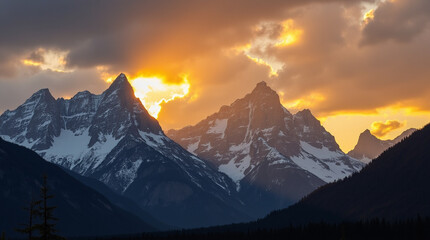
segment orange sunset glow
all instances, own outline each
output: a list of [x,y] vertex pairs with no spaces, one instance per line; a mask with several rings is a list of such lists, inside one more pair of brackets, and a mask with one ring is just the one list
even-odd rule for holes
[[40,0],[22,1],[0,0],[0,239],[95,239],[99,240],[122,239],[206,239],[210,240],[325,239],[430,239],[430,53],[430,0],[102,0]]
[[188,82],[187,76],[183,76],[183,83],[179,84],[173,84],[165,83],[162,78],[156,77],[139,77],[129,80],[135,91],[135,96],[139,98],[142,102],[145,107],[152,116],[156,118],[161,110],[161,103],[166,103],[173,100],[177,98],[182,98],[189,93],[190,84]]
[[[347,151],[353,148],[360,133],[367,129],[374,130],[376,122],[385,127],[391,121],[403,123],[396,127],[373,131],[382,139],[392,138],[408,128],[420,128],[430,120],[430,88],[428,83],[430,56],[428,45],[430,37],[429,23],[424,25],[426,13],[408,14],[425,8],[417,3],[406,4],[406,0],[370,2],[366,1],[330,3],[323,1],[318,3],[270,4],[256,8],[228,3],[229,14],[225,15],[223,5],[201,2],[194,6],[172,4],[178,9],[166,15],[161,14],[167,9],[157,5],[150,14],[138,14],[132,11],[135,7],[124,7],[134,13],[127,15],[114,11],[112,15],[125,21],[112,24],[110,18],[98,24],[112,27],[109,33],[99,33],[94,29],[77,29],[77,35],[61,37],[61,42],[50,43],[53,33],[36,44],[23,45],[23,50],[10,55],[5,49],[0,61],[0,70],[2,89],[20,89],[24,93],[12,94],[4,90],[0,96],[4,104],[0,110],[4,111],[13,107],[40,86],[48,87],[58,96],[73,96],[74,92],[84,89],[97,93],[114,80],[119,72],[125,72],[138,97],[151,115],[158,119],[164,130],[177,129],[194,124],[250,92],[257,82],[264,81],[277,92],[283,105],[293,113],[308,108],[335,137],[342,149]],[[18,39],[10,42],[21,44]],[[91,31],[98,36],[88,35]]]

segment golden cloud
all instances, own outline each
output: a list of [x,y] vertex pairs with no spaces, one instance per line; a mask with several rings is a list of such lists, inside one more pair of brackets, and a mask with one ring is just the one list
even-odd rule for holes
[[404,124],[406,123],[395,120],[388,120],[384,122],[381,121],[373,122],[371,126],[371,133],[376,136],[379,137],[383,137],[385,136],[392,131],[400,128],[406,125]]

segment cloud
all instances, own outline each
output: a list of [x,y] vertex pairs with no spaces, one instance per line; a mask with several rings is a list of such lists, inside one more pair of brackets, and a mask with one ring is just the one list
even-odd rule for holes
[[[41,87],[50,87],[57,96],[70,96],[81,90],[88,89],[94,92],[100,92],[106,88],[97,67],[107,74],[116,75],[120,72],[127,72],[133,77],[140,75],[161,75],[169,82],[179,83],[181,74],[187,74],[190,85],[190,91],[186,98],[173,100],[163,105],[158,119],[165,129],[182,127],[187,124],[193,124],[219,109],[221,105],[230,103],[251,91],[257,82],[264,80],[277,91],[283,92],[282,99],[284,103],[307,103],[314,113],[320,116],[334,115],[340,112],[368,112],[386,106],[414,107],[418,110],[430,110],[430,91],[428,84],[430,57],[430,31],[427,24],[428,0],[386,1],[375,6],[374,18],[363,25],[364,10],[360,1],[286,0],[189,1],[175,0],[117,1],[111,0],[99,1],[93,0],[37,1],[0,1],[0,68],[1,109],[16,106]],[[21,59],[41,60],[38,49],[56,52],[66,52],[65,68],[75,70],[69,73],[56,73],[36,67],[21,65]],[[254,62],[243,52],[236,49],[261,40],[264,44],[254,45],[250,53],[270,63],[276,62],[282,66],[277,76],[271,76],[269,67]],[[283,23],[300,33],[297,41],[290,41],[286,44],[266,44],[264,37],[276,42],[282,36],[288,36]]]
[[295,9],[290,15],[298,28],[303,29],[301,41],[286,47],[273,47],[266,49],[262,56],[273,56],[285,65],[278,78],[273,85],[275,89],[284,93],[283,102],[288,103],[295,102],[301,99],[308,99],[312,96],[320,96],[321,101],[315,101],[310,108],[319,116],[326,116],[348,112],[370,112],[376,109],[390,106],[405,107],[415,106],[422,110],[429,110],[430,94],[428,83],[430,56],[430,49],[428,45],[430,38],[430,31],[424,31],[409,42],[388,42],[382,45],[371,45],[361,48],[360,43],[362,36],[362,18],[364,11],[359,5],[346,6],[332,3],[312,5]]
[[[43,48],[47,51],[68,52],[65,61],[67,69],[74,69],[81,73],[102,65],[112,76],[124,71],[132,75],[164,75],[167,81],[176,82],[180,74],[189,73],[190,82],[202,97],[209,89],[202,89],[216,80],[218,85],[232,81],[255,82],[263,80],[261,73],[254,76],[240,71],[259,72],[262,66],[251,65],[241,55],[232,57],[221,52],[246,43],[257,34],[254,27],[264,21],[283,21],[289,9],[317,2],[329,2],[324,0],[295,0],[291,1],[277,0],[260,1],[256,0],[219,1],[181,0],[170,1],[164,0],[135,0],[123,1],[109,0],[101,1],[95,0],[35,1],[25,2],[0,0],[0,31],[2,35],[0,39],[0,77],[15,89],[20,88],[12,84],[21,81],[24,75],[22,71],[26,71],[28,85],[37,88],[37,76],[50,75],[49,71],[29,66],[24,70],[20,60],[27,59],[41,60],[38,50]],[[215,75],[221,77],[216,79],[208,74],[215,72],[213,68],[222,59],[226,61]],[[24,100],[24,90],[9,97],[15,100],[18,94]],[[239,76],[247,76],[249,79],[233,79]],[[86,79],[95,79],[91,72]],[[5,90],[3,98],[8,98],[9,93]],[[336,2],[352,2],[344,0],[332,0]],[[29,76],[27,72],[32,72],[36,77]],[[228,66],[238,66],[237,70]],[[89,84],[98,82],[97,78]],[[59,83],[63,77],[68,74],[62,74]],[[56,88],[55,84],[47,87]],[[84,84],[81,89],[88,88]],[[246,71],[241,67],[246,65]],[[97,91],[102,90],[102,84]],[[70,72],[69,76],[76,76]],[[227,92],[234,92],[223,88]],[[207,63],[204,67],[201,62]]]
[[374,122],[371,124],[371,133],[376,136],[379,137],[383,137],[387,135],[389,133],[406,125],[405,124],[396,120],[388,120],[384,122],[380,121]]
[[406,42],[410,41],[428,28],[430,20],[430,1],[426,0],[397,0],[395,1],[386,1],[381,4],[380,5],[373,14],[374,18],[367,23],[363,31],[363,38],[361,44],[366,45],[381,43],[389,40],[393,40],[399,42]]
[[[86,68],[101,65],[109,65],[116,71],[136,72],[144,68],[161,71],[167,68],[173,71],[184,70],[181,66],[173,67],[168,65],[183,65],[183,61],[246,42],[254,34],[253,27],[261,21],[276,20],[283,20],[286,10],[315,2],[330,2],[319,0],[295,0],[291,1],[275,0],[262,1],[256,0],[219,1],[181,0],[169,1],[163,0],[159,1],[151,0],[142,1],[138,0],[121,1],[107,0],[102,2],[94,0],[77,0],[55,1],[33,1],[26,3],[18,1],[0,1],[0,30],[3,34],[0,43],[1,48],[14,48],[23,51],[33,51],[39,48],[51,49],[52,48],[70,51],[68,59],[69,66]],[[358,0],[344,2],[359,2]]]

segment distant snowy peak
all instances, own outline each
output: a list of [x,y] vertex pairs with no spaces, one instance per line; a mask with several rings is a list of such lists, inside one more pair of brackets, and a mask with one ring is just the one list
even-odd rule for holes
[[411,128],[401,133],[396,139],[388,140],[382,140],[373,135],[368,129],[361,133],[359,137],[358,141],[354,149],[349,152],[348,151],[348,155],[365,163],[369,163],[373,159],[379,156],[384,151],[398,143],[402,140],[410,135],[418,129]]

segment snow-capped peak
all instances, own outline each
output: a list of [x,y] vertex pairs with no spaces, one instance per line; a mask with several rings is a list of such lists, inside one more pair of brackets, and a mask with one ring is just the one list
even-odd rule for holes
[[340,149],[334,138],[312,114],[308,108],[293,115],[282,106],[278,94],[264,82],[259,82],[253,91],[242,98],[235,101],[229,106],[223,106],[219,112],[213,114],[194,126],[190,126],[180,130],[171,130],[166,134],[174,140],[200,157],[209,161],[230,177],[237,185],[237,189],[249,199],[271,198],[276,207],[285,207],[287,203],[293,202],[323,184],[349,175],[361,169],[363,164],[345,155]]

